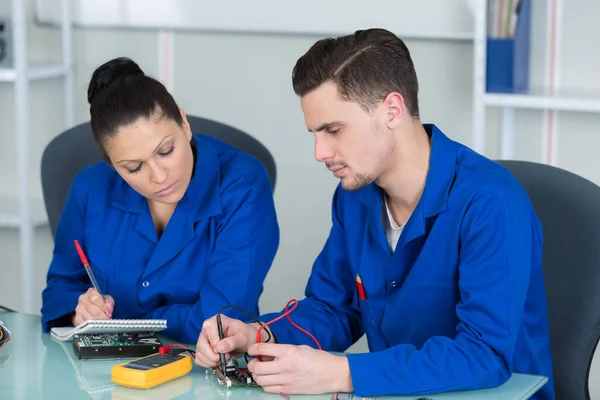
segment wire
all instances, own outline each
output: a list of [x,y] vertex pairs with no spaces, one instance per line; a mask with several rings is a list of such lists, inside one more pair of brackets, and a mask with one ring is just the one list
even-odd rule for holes
[[[313,339],[319,349],[322,350],[321,346],[316,337],[295,323],[289,315],[297,307],[299,302],[295,299],[290,299],[286,305],[285,312],[281,315],[265,323],[262,322],[248,311],[238,306],[232,305],[227,305],[222,307],[216,315],[220,315],[224,309],[231,308],[237,309],[247,314],[253,320],[260,325],[256,335],[256,343],[260,343],[262,338],[261,331],[269,325],[285,317],[286,317],[293,326]],[[267,328],[266,330],[268,337],[266,343],[270,341],[272,337],[270,332]],[[290,399],[288,395],[280,391],[280,396],[288,400]],[[245,352],[244,357],[247,363],[248,361],[248,356]],[[290,309],[289,306],[294,302],[294,306]],[[260,355],[255,357],[260,360]]]
[[[257,331],[256,340],[257,344],[261,342],[262,336],[261,332],[264,328],[273,323],[285,317],[286,317],[293,326],[307,335],[315,342],[319,350],[322,350],[322,348],[316,337],[301,327],[292,320],[289,314],[296,309],[299,303],[297,299],[292,299],[287,302],[285,309],[285,312],[281,315],[265,323],[262,322],[256,317],[251,313],[243,308],[235,305],[225,305],[218,311],[217,315],[221,315],[222,311],[228,308],[233,308],[241,311],[248,315],[249,317],[260,325]],[[266,330],[268,337],[266,343],[270,341],[272,337],[270,332],[268,329]],[[244,356],[247,362],[248,361],[247,354],[245,354]],[[290,310],[289,306],[293,303],[294,305]]]
[[[241,307],[234,305],[225,305],[227,306],[223,306],[218,312],[217,315],[220,315],[225,309],[230,308],[236,309],[243,312],[249,316],[253,321],[257,323],[261,326],[263,326],[263,322],[261,321],[251,313]],[[266,343],[270,341],[272,337],[269,331],[267,329],[268,340],[267,338]],[[244,353],[244,358],[247,364],[249,362],[249,358],[247,353]]]
[[[266,323],[261,325],[257,331],[256,340],[257,343],[260,343],[262,338],[261,334],[261,330],[271,324],[285,317],[286,317],[293,326],[307,335],[313,339],[319,349],[322,350],[321,346],[317,339],[310,333],[295,323],[291,318],[289,314],[296,309],[298,305],[298,301],[296,299],[292,299],[287,302],[285,309],[285,312],[281,315],[271,320]],[[290,399],[288,395],[280,391],[280,396],[286,399]],[[261,360],[260,356],[258,355],[255,357],[260,360]],[[294,305],[290,310],[290,306],[293,302]],[[267,329],[267,334],[269,331]]]
[[[243,312],[249,316],[253,321],[257,323],[262,327],[264,324],[256,317],[253,314],[246,310],[241,307],[234,305],[225,305],[218,311],[217,315],[220,315],[223,311],[224,310],[228,308],[233,308]],[[267,329],[268,338],[266,342],[270,341],[272,337],[269,331]]]
[[196,352],[192,350],[181,344],[173,344],[169,345],[163,346],[159,349],[159,354],[163,354],[176,355],[184,352],[188,352],[193,356],[191,357],[195,357]]
[[[284,313],[261,326],[258,330],[256,340],[259,344],[261,337],[261,329],[285,317],[286,317],[293,326],[307,335],[313,339],[317,346],[319,350],[322,350],[321,346],[316,337],[298,325],[293,321],[289,315],[291,312],[295,310],[299,303],[296,299],[290,299],[286,305]],[[294,306],[290,309],[289,306],[294,302]]]

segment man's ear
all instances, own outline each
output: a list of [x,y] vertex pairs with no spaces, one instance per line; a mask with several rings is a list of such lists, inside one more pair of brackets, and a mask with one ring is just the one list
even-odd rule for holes
[[405,116],[406,112],[406,108],[404,98],[400,93],[396,92],[390,92],[383,101],[383,105],[386,112],[386,123],[389,129],[393,129],[397,127],[403,120]]

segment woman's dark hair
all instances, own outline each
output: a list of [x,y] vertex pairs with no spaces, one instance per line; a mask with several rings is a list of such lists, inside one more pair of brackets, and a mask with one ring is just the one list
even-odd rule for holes
[[103,150],[107,140],[115,135],[119,128],[133,123],[141,118],[150,118],[156,116],[174,121],[182,127],[183,122],[178,105],[163,84],[151,77],[147,76],[135,62],[128,58],[120,57],[104,63],[94,71],[89,84],[87,96],[90,105],[91,127],[95,139]]

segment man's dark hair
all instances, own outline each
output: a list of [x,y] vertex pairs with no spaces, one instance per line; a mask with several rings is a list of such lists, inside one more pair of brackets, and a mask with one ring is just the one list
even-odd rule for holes
[[335,82],[342,99],[356,102],[368,111],[378,104],[391,92],[397,92],[403,95],[408,110],[413,117],[419,118],[418,93],[418,82],[414,66],[408,49],[403,41],[394,34],[384,29],[357,30],[354,34],[335,38],[328,38],[317,41],[297,62],[293,70],[292,77],[294,90],[297,95],[303,96],[328,81]]

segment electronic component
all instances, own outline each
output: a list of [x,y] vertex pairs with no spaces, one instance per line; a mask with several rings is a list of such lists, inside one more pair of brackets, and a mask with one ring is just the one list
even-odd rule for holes
[[188,374],[192,369],[192,358],[183,354],[155,354],[114,366],[111,373],[111,378],[114,383],[122,386],[139,389],[148,389],[183,376]]
[[234,386],[258,386],[252,377],[251,373],[245,368],[239,368],[238,363],[236,359],[230,359],[226,364],[226,369],[224,372],[220,366],[210,369],[206,369],[205,373],[216,375],[218,383],[228,388]]
[[78,334],[73,336],[73,348],[75,353],[79,359],[97,359],[142,357],[157,353],[162,345],[161,341],[151,332],[141,332],[137,333],[113,333],[91,334]]
[[[225,355],[220,353],[220,365],[210,369],[205,370],[206,375],[212,374],[216,375],[218,383],[225,387],[229,388],[233,386],[243,386],[250,387],[259,386],[254,380],[250,371],[246,368],[239,368],[236,359],[232,359],[223,366]],[[285,317],[286,317],[292,325],[312,338],[316,344],[318,349],[321,349],[321,345],[313,335],[296,324],[291,318],[289,314],[299,305],[297,299],[292,299],[286,304],[285,313],[265,323],[262,322],[249,312],[241,307],[234,305],[225,305],[217,312],[217,326],[219,338],[223,340],[223,331],[221,317],[221,313],[228,308],[233,308],[243,312],[260,325],[256,333],[256,343],[262,342],[262,330],[271,324]],[[269,342],[273,336],[269,330],[265,329],[267,336],[266,342]],[[283,393],[279,393],[283,398],[290,398]],[[256,355],[256,359],[261,360],[260,355]]]

